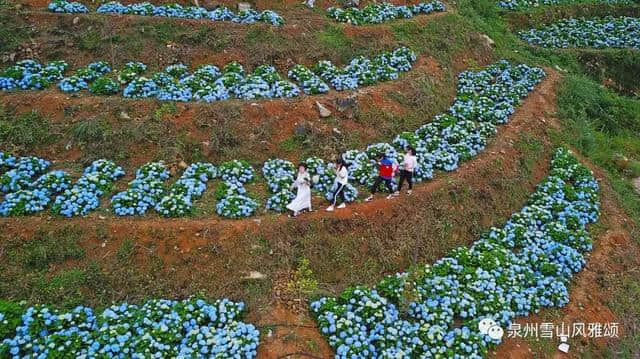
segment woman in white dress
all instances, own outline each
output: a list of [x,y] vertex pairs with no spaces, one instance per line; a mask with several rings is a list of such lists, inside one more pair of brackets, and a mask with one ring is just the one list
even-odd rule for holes
[[291,203],[287,205],[287,208],[293,212],[293,216],[297,216],[299,212],[305,209],[312,210],[311,205],[311,190],[310,186],[311,182],[311,178],[304,163],[299,165],[297,180],[296,179],[292,186],[292,190],[297,187],[297,192],[296,197]]

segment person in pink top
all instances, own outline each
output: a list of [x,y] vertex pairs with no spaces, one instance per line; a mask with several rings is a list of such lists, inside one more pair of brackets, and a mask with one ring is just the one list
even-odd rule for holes
[[394,196],[398,196],[403,186],[405,179],[408,183],[409,188],[407,192],[408,196],[412,193],[413,181],[413,174],[418,165],[416,156],[415,151],[412,147],[408,147],[407,151],[401,164],[400,165],[400,176],[398,190],[394,194]]

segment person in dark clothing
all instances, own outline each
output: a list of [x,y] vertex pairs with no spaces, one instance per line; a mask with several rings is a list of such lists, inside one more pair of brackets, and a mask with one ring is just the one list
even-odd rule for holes
[[414,149],[408,146],[407,152],[404,157],[404,159],[400,166],[400,176],[398,190],[394,193],[394,197],[399,195],[405,181],[405,179],[408,183],[409,188],[407,192],[409,195],[412,193],[413,185],[413,176],[414,172],[418,165],[418,164]]
[[393,198],[393,189],[391,183],[397,167],[385,154],[381,154],[379,157],[378,167],[379,165],[379,172],[378,176],[375,180],[373,185],[371,188],[371,195],[364,200],[368,202],[372,200],[374,195],[377,191],[381,183],[384,183],[386,187],[390,194],[388,195],[387,199]]
[[336,177],[334,185],[336,189],[332,195],[333,199],[332,203],[326,210],[330,212],[337,208],[341,209],[346,207],[345,188],[347,186],[349,173],[346,165],[342,159],[338,159],[336,163]]

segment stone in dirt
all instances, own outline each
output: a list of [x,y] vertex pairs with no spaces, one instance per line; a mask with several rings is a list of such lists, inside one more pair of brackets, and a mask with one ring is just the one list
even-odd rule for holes
[[350,7],[358,7],[360,4],[360,0],[347,0],[345,3],[345,7],[349,8]]
[[480,38],[483,42],[485,46],[490,48],[495,46],[495,41],[485,34],[481,34],[483,35],[480,35]]
[[75,17],[73,20],[73,25],[77,25],[79,23],[80,19],[79,17]]
[[244,11],[252,10],[251,9],[252,7],[250,3],[245,2],[241,2],[237,4],[237,9],[239,12]]
[[211,145],[210,141],[203,141],[201,144],[203,153],[206,157],[207,156],[211,155],[212,151]]
[[569,344],[565,343],[561,343],[558,347],[558,351],[559,350],[564,353],[568,353],[570,348]]
[[124,111],[121,111],[119,114],[119,119],[124,120],[129,120],[131,119],[129,115]]
[[637,194],[640,195],[640,177],[636,177],[633,181],[632,180],[633,186]]
[[252,280],[259,279],[265,279],[266,277],[265,275],[257,271],[250,271],[248,276],[245,276],[244,279],[248,279]]
[[619,153],[615,153],[612,159],[614,164],[618,169],[618,170],[622,171],[626,170],[629,166],[630,162],[628,158],[625,156]]
[[326,118],[330,116],[331,116],[332,112],[325,106],[322,104],[318,102],[316,102],[316,105],[317,107],[321,118]]

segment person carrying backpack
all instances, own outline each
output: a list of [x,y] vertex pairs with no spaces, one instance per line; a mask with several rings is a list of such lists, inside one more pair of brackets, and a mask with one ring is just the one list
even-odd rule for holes
[[391,183],[396,170],[397,170],[397,165],[386,156],[386,154],[380,154],[378,158],[379,173],[377,178],[376,178],[372,187],[371,188],[371,195],[365,199],[366,202],[371,201],[373,198],[380,184],[384,182],[386,187],[390,194],[387,197],[387,199],[393,199],[393,189]]

